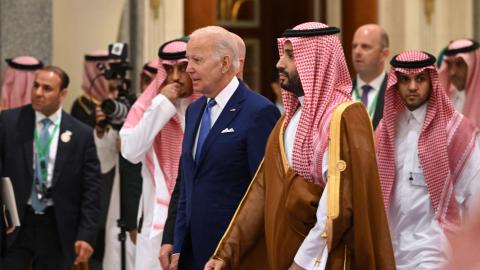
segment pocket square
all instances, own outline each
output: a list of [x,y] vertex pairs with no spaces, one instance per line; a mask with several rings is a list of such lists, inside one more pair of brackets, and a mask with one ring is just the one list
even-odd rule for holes
[[225,128],[225,129],[220,132],[223,133],[233,133],[234,131],[234,129],[232,128]]

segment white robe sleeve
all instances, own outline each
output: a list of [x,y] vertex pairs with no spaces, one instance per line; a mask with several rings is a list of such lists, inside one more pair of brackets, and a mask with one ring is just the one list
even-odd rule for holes
[[120,130],[121,144],[121,153],[126,159],[133,163],[137,163],[142,161],[146,154],[151,148],[155,137],[158,133],[165,125],[176,113],[176,108],[164,95],[160,94],[154,98],[137,125],[132,128],[123,128]]
[[[323,232],[324,234],[327,218],[327,196],[328,184],[327,184],[320,199],[316,214],[317,221],[313,228],[309,232],[296,254],[294,260],[296,264],[305,269],[310,270],[316,270],[325,269],[328,256],[328,249],[326,239],[322,237]],[[327,181],[328,155],[328,146],[322,159],[322,172],[325,180]]]
[[314,227],[310,231],[297,252],[294,260],[296,264],[305,269],[310,270],[314,270],[325,269],[326,264],[328,256],[328,249],[326,239],[322,237],[323,232],[324,234],[327,218],[327,196],[328,184],[322,194],[318,208],[316,213],[317,221]]
[[94,135],[94,139],[101,167],[101,172],[104,174],[110,171],[114,167],[116,163],[118,158],[118,154],[116,144],[118,138],[118,131],[110,129],[105,132],[103,137],[99,138],[95,130],[93,130]]

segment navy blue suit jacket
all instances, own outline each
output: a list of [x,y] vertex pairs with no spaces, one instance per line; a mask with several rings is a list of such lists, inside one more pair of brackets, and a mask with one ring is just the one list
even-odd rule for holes
[[[89,242],[94,248],[100,209],[100,181],[101,177],[100,166],[94,142],[92,129],[69,115],[62,111],[62,119],[59,128],[59,138],[52,182],[52,195],[59,239],[66,259],[73,262],[74,256],[74,243],[77,239]],[[0,160],[2,164],[2,176],[7,176],[11,178],[21,223],[25,214],[26,206],[31,194],[33,179],[33,148],[35,117],[35,113],[30,104],[16,109],[8,110],[1,113],[0,118]],[[20,230],[16,229],[13,234],[7,236],[8,246],[12,245]],[[70,140],[66,142],[61,140],[61,135],[67,130],[71,132]]]
[[[269,135],[280,115],[277,107],[264,97],[247,88],[241,81],[240,84],[222,111],[219,117],[212,127],[205,142],[197,166],[194,160],[192,152],[201,118],[207,101],[206,97],[200,98],[189,106],[186,113],[186,121],[181,160],[181,184],[174,240],[174,252],[180,252],[187,233],[190,233],[194,259],[197,265],[202,268],[212,254],[228,225],[233,215],[256,171],[258,166],[264,155],[265,147]],[[225,128],[231,129],[235,132],[221,133]]]

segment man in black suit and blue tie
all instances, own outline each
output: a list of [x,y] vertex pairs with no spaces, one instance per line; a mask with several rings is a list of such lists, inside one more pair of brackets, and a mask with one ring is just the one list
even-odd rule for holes
[[193,270],[202,269],[212,253],[227,227],[238,205],[255,173],[264,154],[265,144],[270,133],[280,115],[274,104],[251,90],[235,76],[239,69],[239,51],[229,31],[217,26],[210,26],[193,31],[187,46],[188,67],[186,71],[191,76],[194,90],[204,95],[189,106],[186,112],[185,132],[182,147],[180,170],[181,183],[174,240],[173,257],[170,269],[175,269],[180,254],[179,269],[188,269]]
[[385,92],[387,84],[387,76],[384,70],[384,64],[389,55],[389,39],[385,30],[378,25],[374,24],[368,24],[360,27],[355,32],[352,43],[352,60],[354,68],[357,74],[353,79],[352,99],[360,101],[364,104],[372,121],[373,127],[375,130],[383,115],[383,109]]
[[2,176],[8,176],[12,181],[21,223],[21,227],[7,237],[7,249],[2,263],[3,269],[27,269],[31,263],[33,270],[64,270],[71,269],[73,264],[86,262],[92,253],[96,235],[99,216],[100,192],[100,169],[91,129],[64,112],[61,107],[61,103],[65,98],[69,81],[68,75],[59,67],[50,66],[37,70],[31,95],[32,103],[17,109],[4,111],[0,116],[0,148]]

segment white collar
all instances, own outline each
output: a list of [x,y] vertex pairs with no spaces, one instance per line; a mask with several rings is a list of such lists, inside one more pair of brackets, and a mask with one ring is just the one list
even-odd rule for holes
[[304,96],[300,96],[302,97],[298,97],[298,100],[301,106],[303,106],[304,102]]
[[[385,71],[384,73],[383,71],[382,73],[369,83],[367,84],[370,85],[375,90],[377,90],[381,88],[383,82],[386,75]],[[366,84],[360,77],[358,73],[357,75],[357,89],[362,89],[360,88]]]
[[61,106],[60,106],[55,113],[54,113],[48,117],[47,117],[42,113],[38,111],[35,111],[35,115],[36,123],[39,124],[43,119],[48,118],[54,123],[52,124],[56,124],[61,120],[62,108]]
[[[239,81],[236,76],[234,76],[224,89],[221,90],[214,99],[215,99],[217,105],[222,109],[225,107],[231,97],[239,86]],[[210,102],[210,98],[207,98],[207,104],[209,100]]]
[[404,120],[404,121],[408,123],[409,119],[414,119],[418,124],[423,125],[426,115],[427,107],[428,102],[425,102],[425,103],[413,111],[411,111],[407,109],[406,108],[403,114]]

